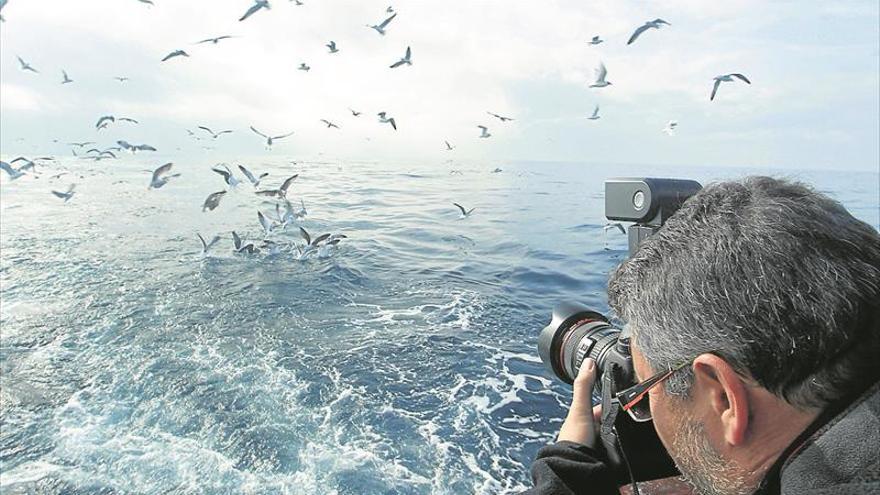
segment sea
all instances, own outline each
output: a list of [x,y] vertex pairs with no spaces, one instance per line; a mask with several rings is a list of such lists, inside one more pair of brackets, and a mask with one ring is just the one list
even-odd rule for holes
[[[828,194],[876,229],[880,224],[880,176],[872,172],[520,162],[483,165],[474,163],[394,164],[332,160],[294,163],[268,156],[243,162],[252,172],[269,172],[260,187],[275,188],[289,175],[299,174],[288,194],[308,215],[271,237],[283,248],[252,254],[233,253],[231,231],[256,244],[264,237],[256,212],[274,215],[274,202],[255,195],[247,182],[229,191],[215,211],[201,211],[206,195],[227,188],[208,162],[176,163],[172,171],[181,174],[159,189],[148,190],[151,172],[161,161],[139,157],[98,162],[63,160],[38,168],[39,176],[0,181],[0,492],[78,494],[166,493],[319,494],[511,494],[530,486],[529,466],[539,448],[553,440],[567,411],[572,391],[542,366],[535,344],[555,304],[573,300],[607,313],[606,286],[609,272],[627,256],[626,237],[604,227],[604,179],[619,176],[687,177],[704,183],[756,174],[798,179]],[[313,236],[336,232],[347,237],[320,255],[300,257],[286,243],[302,244],[300,225]],[[50,193],[76,183],[75,195],[67,203]],[[204,256],[196,234],[221,240]],[[454,202],[475,210],[464,219]]]

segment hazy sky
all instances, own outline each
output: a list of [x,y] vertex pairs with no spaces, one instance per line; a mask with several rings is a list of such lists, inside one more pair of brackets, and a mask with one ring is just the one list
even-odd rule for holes
[[[304,0],[304,7],[285,0],[271,0],[272,9],[238,23],[251,0],[156,0],[153,8],[134,0],[8,0],[0,30],[0,139],[3,154],[67,152],[51,141],[96,140],[105,147],[119,139],[153,144],[164,155],[204,156],[218,161],[265,153],[260,138],[248,131],[250,125],[273,134],[296,132],[273,149],[274,155],[393,161],[437,161],[452,158],[463,161],[552,160],[603,163],[670,164],[878,170],[880,159],[880,15],[877,0],[840,2],[739,0],[605,1],[565,0],[521,1],[516,0],[400,1],[391,3],[399,14],[383,37],[364,26],[384,20],[388,0]],[[713,75],[742,71],[754,84],[725,83],[714,102],[709,101]],[[189,140],[185,131],[200,125],[236,131],[213,142]],[[630,47],[625,42],[636,27],[659,16],[673,25],[646,33]],[[118,124],[98,133],[93,124],[105,113],[136,118],[141,125]],[[607,65],[612,87],[588,89],[600,59]],[[414,65],[391,70],[388,66],[402,56],[411,45]],[[237,36],[218,45],[194,45],[200,39],[227,34]],[[376,121],[381,110],[398,120],[398,132]],[[671,137],[660,132],[667,120],[679,121],[678,135]],[[41,74],[20,71],[16,55],[30,62]],[[178,48],[192,55],[160,63],[161,58]],[[486,114],[487,110],[516,118],[505,125]],[[479,140],[478,123],[489,126],[492,138]],[[324,45],[334,39],[341,52],[330,55]],[[593,47],[585,41],[598,34],[607,42]],[[339,123],[341,130],[324,128],[321,118]],[[599,103],[601,120],[585,119]],[[61,86],[62,68],[76,82]],[[307,73],[295,69],[302,61],[313,68]],[[364,112],[359,118],[351,117],[348,107]],[[444,139],[457,147],[446,153]],[[124,85],[112,76],[131,77]]]

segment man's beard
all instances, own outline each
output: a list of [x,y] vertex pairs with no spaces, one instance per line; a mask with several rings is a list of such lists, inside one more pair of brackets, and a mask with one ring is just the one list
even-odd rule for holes
[[749,480],[745,471],[734,463],[723,458],[718,454],[709,442],[702,425],[688,417],[684,417],[674,438],[672,448],[670,452],[682,474],[682,478],[693,486],[699,495],[750,495],[757,489],[757,483]]

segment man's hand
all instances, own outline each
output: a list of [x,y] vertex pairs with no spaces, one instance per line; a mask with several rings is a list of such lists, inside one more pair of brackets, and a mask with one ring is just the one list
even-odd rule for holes
[[557,441],[570,441],[591,447],[595,447],[601,415],[601,405],[592,406],[592,392],[596,377],[595,361],[588,357],[583,363],[573,384],[573,400],[567,417],[560,430]]

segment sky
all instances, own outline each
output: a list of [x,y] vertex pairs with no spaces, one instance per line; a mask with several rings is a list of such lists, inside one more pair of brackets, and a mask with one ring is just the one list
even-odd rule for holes
[[[880,10],[877,0],[835,2],[738,0],[719,2],[696,0],[643,1],[521,0],[304,0],[301,7],[288,0],[270,0],[271,7],[239,23],[252,0],[154,0],[153,6],[132,0],[9,0],[1,12],[6,21],[0,25],[0,153],[69,155],[68,141],[96,141],[103,148],[120,139],[156,146],[156,157],[176,156],[221,161],[256,155],[386,162],[473,162],[536,161],[879,171],[880,157]],[[708,100],[714,76],[734,72],[745,74],[753,83],[723,83],[714,102]],[[625,43],[635,28],[658,17],[672,25],[646,32],[632,46]],[[102,114],[135,118],[139,125],[118,123],[101,132],[94,125]],[[269,134],[295,133],[268,151],[249,125]],[[398,14],[383,37],[366,26],[384,20],[389,1]],[[600,60],[608,67],[609,88],[589,88]],[[214,141],[196,127],[200,125],[235,131]],[[411,46],[413,66],[388,68]],[[377,121],[380,110],[395,118],[399,130]],[[235,36],[218,44],[194,44],[201,39],[223,35]],[[177,48],[187,51],[191,57],[159,61]],[[679,122],[676,136],[660,132],[670,119]],[[40,71],[39,75],[20,70],[17,55]],[[487,125],[492,137],[482,140],[477,125]],[[516,119],[506,124],[489,115],[489,111]],[[324,44],[335,40],[340,53],[330,54]],[[595,34],[606,41],[594,47],[586,42]],[[195,141],[186,133],[189,128],[207,140]],[[599,104],[601,119],[586,119]],[[327,128],[319,119],[334,121],[341,129]],[[61,85],[63,69],[75,82]],[[303,61],[312,67],[307,73],[296,69]],[[348,109],[364,112],[355,118]],[[130,77],[124,84],[114,76]]]

